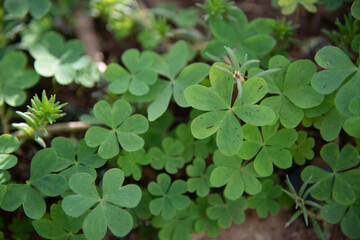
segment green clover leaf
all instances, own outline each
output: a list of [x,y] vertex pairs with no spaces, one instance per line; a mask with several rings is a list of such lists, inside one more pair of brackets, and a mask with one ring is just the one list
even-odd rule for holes
[[139,202],[141,198],[141,189],[136,185],[130,184],[122,187],[124,180],[124,173],[119,169],[114,168],[109,170],[104,174],[102,186],[102,197],[100,197],[96,188],[93,177],[86,173],[77,173],[70,178],[69,184],[70,188],[76,195],[70,195],[64,198],[62,204],[62,208],[68,216],[77,218],[84,214],[88,209],[95,205],[95,206],[85,218],[82,226],[84,234],[87,239],[102,239],[105,235],[108,227],[115,236],[120,237],[124,236],[129,233],[133,225],[133,220],[130,214],[122,208],[134,208]]
[[40,219],[44,214],[46,210],[46,205],[42,196],[39,191],[46,196],[54,197],[63,193],[67,188],[67,181],[63,176],[56,174],[50,174],[56,169],[58,158],[54,149],[49,148],[47,149],[43,149],[36,153],[31,162],[30,169],[30,179],[24,184],[11,184],[7,185],[5,194],[1,204],[1,208],[6,211],[15,211],[22,204],[25,213],[29,218],[36,219]]
[[314,166],[309,166],[304,169],[301,175],[301,179],[305,180],[312,176],[312,177],[309,183],[315,183],[319,182],[318,186],[315,187],[311,193],[311,196],[318,200],[326,200],[332,197],[338,204],[347,205],[354,203],[356,199],[356,191],[360,191],[360,169],[347,170],[357,165],[360,161],[359,155],[357,151],[353,146],[349,145],[344,146],[340,152],[337,144],[332,142],[323,146],[320,152],[322,158],[331,169],[330,171]]
[[52,204],[50,210],[50,218],[45,218],[33,221],[33,225],[36,232],[42,237],[48,239],[60,240],[63,239],[75,240],[86,239],[82,234],[77,234],[82,227],[83,222],[87,214],[85,214],[77,218],[72,218],[65,214],[65,213],[61,207],[61,202],[56,204]]
[[10,154],[18,150],[19,145],[19,142],[17,138],[11,135],[7,134],[2,134],[0,137],[0,171],[6,170],[11,168],[17,164],[17,157]]
[[196,200],[196,204],[191,204],[189,208],[190,213],[197,218],[194,224],[194,232],[200,234],[206,231],[207,236],[211,238],[214,238],[218,236],[220,232],[220,227],[217,220],[213,220],[209,218],[206,214],[206,211],[208,207],[210,207],[208,200],[208,198],[197,198]]
[[23,52],[19,51],[10,51],[3,56],[0,62],[0,105],[3,105],[5,101],[5,103],[13,107],[22,105],[26,98],[26,94],[24,90],[29,88],[33,86],[38,82],[39,78],[38,74],[33,70],[29,70],[25,69],[27,62],[26,56]]
[[273,199],[277,199],[278,198],[282,195],[281,186],[277,184],[274,184],[273,180],[269,179],[266,179],[262,184],[262,192],[256,195],[248,197],[247,200],[247,206],[251,209],[256,209],[257,215],[261,218],[266,218],[270,212],[271,216],[276,214],[279,212],[280,208],[279,204],[274,200]]
[[353,64],[349,57],[339,48],[334,46],[326,46],[321,49],[317,52],[315,56],[315,60],[320,67],[325,69],[315,74],[312,80],[312,85],[314,89],[321,93],[325,94],[329,94],[333,92],[338,89],[348,76],[357,71],[357,67]]
[[298,136],[295,129],[291,129],[285,128],[278,130],[279,125],[278,123],[270,126],[263,126],[261,129],[262,135],[258,128],[249,124],[243,126],[245,140],[241,149],[238,155],[241,158],[248,160],[252,158],[256,155],[254,162],[254,167],[257,173],[263,177],[270,176],[273,172],[273,164],[282,169],[286,169],[292,167],[292,156],[289,149],[295,142]]
[[162,146],[163,150],[157,147],[150,148],[149,154],[152,158],[151,163],[152,168],[157,169],[155,170],[160,170],[165,168],[166,172],[173,174],[177,173],[179,169],[183,167],[185,163],[183,157],[182,159],[182,154],[184,150],[184,146],[181,141],[168,137],[162,140]]
[[296,133],[298,133],[298,137],[296,143],[292,146],[289,149],[292,154],[294,161],[297,165],[304,165],[306,161],[306,159],[311,161],[314,157],[314,153],[313,149],[315,145],[315,139],[311,137],[307,138],[307,133],[304,131],[300,131]]
[[360,95],[359,97],[355,97],[350,103],[349,105],[349,109],[354,115],[354,116],[347,119],[344,123],[344,130],[350,135],[357,138],[360,138]]
[[244,211],[246,206],[246,201],[244,197],[239,198],[234,201],[229,200],[225,198],[225,203],[219,194],[211,194],[208,200],[210,206],[206,210],[206,215],[211,219],[217,221],[219,226],[226,229],[230,227],[232,223],[232,221],[237,224],[240,224],[245,221],[245,215]]
[[50,10],[51,6],[51,2],[48,0],[5,0],[4,3],[4,8],[15,17],[20,18],[24,17],[28,12],[35,18],[40,18],[42,17]]
[[84,172],[90,174],[95,180],[97,175],[95,168],[98,168],[102,166],[106,163],[106,159],[101,158],[100,156],[95,153],[96,148],[92,148],[88,146],[85,142],[85,140],[81,140],[78,144],[77,148],[74,148],[74,144],[70,139],[62,137],[58,137],[53,139],[51,143],[51,147],[57,152],[58,158],[58,162],[57,166],[56,171],[61,171],[60,175],[64,176],[68,181],[73,174]]
[[54,76],[57,82],[62,85],[67,85],[73,82],[76,76],[76,71],[86,67],[90,61],[89,57],[82,55],[84,51],[84,45],[78,40],[70,40],[65,43],[63,36],[56,32],[47,32],[42,37],[40,41],[29,48],[30,53],[35,59],[34,67],[37,73],[45,77],[50,77]]
[[[310,121],[314,121],[314,126],[319,129],[320,129],[320,133],[323,139],[327,141],[331,141],[335,139],[339,134],[347,118],[341,113],[335,105],[335,100],[336,92],[333,93],[326,96],[323,103],[316,107],[305,110],[305,116],[311,118]],[[304,118],[303,124],[307,125]],[[312,122],[311,124],[308,126],[311,126]]]
[[288,15],[293,13],[296,9],[298,4],[300,4],[308,11],[312,13],[318,12],[317,11],[317,7],[315,6],[316,0],[279,0],[278,3],[281,8],[281,13],[285,15]]
[[149,121],[153,121],[160,117],[167,109],[172,96],[177,104],[182,107],[190,107],[184,96],[184,90],[189,86],[200,82],[208,75],[210,67],[204,63],[193,63],[187,66],[186,65],[191,56],[190,50],[185,41],[179,41],[174,44],[167,55],[163,57],[154,53],[153,56],[154,61],[152,66],[155,71],[168,79],[168,81],[160,79],[157,84],[154,85],[154,88],[158,88],[157,92],[152,100],[154,100],[149,106],[147,110]]
[[187,186],[185,181],[181,180],[176,180],[171,183],[171,178],[166,173],[162,173],[157,176],[157,183],[153,182],[149,182],[148,189],[151,194],[157,197],[150,202],[149,207],[150,211],[153,215],[157,216],[161,213],[162,219],[169,220],[175,217],[177,210],[179,211],[183,210],[188,207],[190,202],[190,198],[183,194],[187,192]]
[[316,53],[315,59],[319,66],[326,69],[315,74],[312,83],[313,88],[322,93],[328,94],[338,90],[335,99],[335,105],[341,114],[347,117],[352,117],[353,115],[349,108],[351,100],[360,96],[359,90],[357,91],[360,86],[360,75],[357,71],[358,67],[354,65],[350,59],[340,48],[332,46],[325,46]]
[[161,228],[159,232],[158,236],[160,240],[192,240],[192,236],[191,234],[195,218],[189,211],[188,208],[177,213],[175,217],[169,220],[163,219],[161,215],[155,216],[152,220],[152,225],[156,228]]
[[191,133],[191,129],[189,124],[181,123],[176,127],[175,131],[176,135],[180,141],[184,144],[185,149],[183,153],[183,157],[186,163],[190,162],[193,158],[194,156],[197,158],[201,158],[205,159],[209,154],[209,150],[207,144],[206,146],[206,141],[210,139],[206,139],[202,141],[195,140]]
[[95,117],[108,127],[112,129],[95,126],[87,130],[85,137],[86,144],[90,147],[98,147],[98,153],[101,158],[108,159],[114,157],[119,153],[119,144],[125,150],[131,152],[136,151],[142,148],[144,144],[144,140],[140,136],[136,135],[146,132],[149,126],[146,118],[139,114],[137,114],[130,116],[132,111],[130,104],[124,100],[117,100],[111,107],[108,102],[101,100],[95,104],[94,109]]
[[204,159],[200,158],[196,158],[193,162],[193,164],[186,167],[186,172],[189,177],[187,181],[188,191],[192,193],[196,191],[197,196],[202,197],[204,197],[208,195],[210,191],[210,175],[212,171],[215,167],[214,165],[209,165],[206,169],[206,163]]
[[[2,134],[0,137],[0,184],[4,183],[10,180],[10,173],[6,170],[11,168],[16,165],[18,161],[16,156],[11,154],[11,153],[16,151],[17,150],[19,146],[19,142],[17,138],[8,134]],[[0,203],[1,205],[1,200],[3,195],[1,193],[5,193],[5,186],[0,190]]]
[[323,102],[324,96],[313,89],[310,84],[312,78],[316,72],[316,65],[309,60],[298,60],[290,64],[290,61],[286,58],[282,56],[275,56],[269,60],[269,69],[276,68],[280,68],[281,70],[269,75],[273,78],[273,82],[277,88],[272,88],[274,96],[270,96],[262,101],[261,105],[271,107],[275,113],[274,123],[279,119],[282,125],[287,128],[294,128],[301,122],[304,116],[303,109],[311,108],[319,105]]
[[246,16],[242,10],[236,7],[232,7],[227,10],[225,15],[220,14],[214,15],[209,17],[209,26],[216,39],[209,42],[207,46],[202,51],[202,55],[206,57],[207,54],[211,54],[220,58],[227,54],[223,46],[228,46],[232,48],[236,47],[241,60],[247,53],[250,59],[254,59],[258,56],[266,54],[272,50],[276,43],[275,39],[268,35],[273,31],[272,27],[274,20],[267,18],[258,18],[249,23]]
[[349,206],[340,204],[333,201],[329,201],[324,207],[324,210],[321,210],[321,216],[325,221],[329,223],[334,224],[341,222],[340,226],[343,233],[349,238],[356,239],[360,237],[360,231],[359,233],[360,223],[360,210],[359,199],[355,203]]
[[267,91],[267,85],[264,79],[255,77],[247,80],[243,86],[243,93],[241,97],[236,99],[235,103],[231,106],[234,85],[233,76],[229,73],[217,67],[228,68],[227,64],[216,63],[211,67],[210,74],[210,81],[213,88],[209,88],[201,85],[195,85],[188,87],[185,91],[185,96],[190,105],[196,109],[204,111],[209,111],[195,118],[191,124],[191,130],[194,137],[200,139],[204,139],[216,133],[216,142],[219,149],[222,153],[230,156],[239,152],[243,139],[243,131],[237,117],[245,122],[260,126],[270,124],[274,119],[274,112],[268,107],[258,105],[254,104],[266,95]]
[[243,164],[243,160],[236,156],[229,157],[224,155],[219,151],[216,151],[214,154],[213,160],[216,167],[214,169],[211,173],[210,178],[210,183],[215,187],[220,187],[226,185],[224,192],[224,196],[230,200],[235,200],[240,198],[243,194],[245,192],[251,195],[257,194],[261,191],[262,187],[261,182],[257,179],[258,175],[255,171],[253,161],[247,164]]
[[140,166],[145,166],[151,163],[151,157],[148,153],[147,155],[145,151],[143,148],[139,150],[134,152],[130,152],[122,151],[117,161],[118,166],[123,170],[125,177],[132,176],[134,180],[138,181],[141,179],[142,175],[142,167]]
[[157,74],[151,67],[153,60],[152,54],[149,52],[145,52],[141,53],[136,49],[129,49],[123,53],[122,57],[122,61],[129,71],[128,71],[115,62],[109,65],[104,73],[104,77],[107,81],[111,82],[108,87],[109,92],[117,94],[121,94],[128,90],[132,94],[138,96],[143,95],[149,92],[150,88],[148,87],[155,83],[157,79]]

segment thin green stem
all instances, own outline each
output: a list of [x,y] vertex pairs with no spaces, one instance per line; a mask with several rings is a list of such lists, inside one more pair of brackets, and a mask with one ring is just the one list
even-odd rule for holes
[[6,106],[3,102],[3,104],[1,104],[0,109],[0,114],[2,125],[2,129],[4,134],[8,134],[10,131],[10,127],[6,113]]

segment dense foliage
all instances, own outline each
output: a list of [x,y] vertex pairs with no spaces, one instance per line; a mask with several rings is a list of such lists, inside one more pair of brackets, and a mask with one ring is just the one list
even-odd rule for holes
[[[29,239],[32,233],[47,239],[102,239],[107,235],[122,237],[133,231],[145,238],[169,240],[192,239],[192,233],[205,233],[210,237],[218,237],[220,230],[246,221],[244,212],[254,208],[260,219],[277,214],[281,206],[289,207],[289,202],[298,209],[288,221],[287,226],[302,215],[306,224],[313,226],[319,238],[326,239],[330,236],[324,223],[339,224],[344,235],[356,239],[360,237],[360,75],[359,71],[360,31],[360,0],[331,1],[319,0],[273,0],[272,5],[284,14],[317,12],[319,6],[330,11],[342,6],[350,8],[344,24],[337,20],[335,26],[340,29],[323,30],[333,45],[324,46],[315,53],[314,60],[289,57],[289,47],[302,43],[292,36],[301,23],[294,25],[283,17],[276,19],[259,17],[251,21],[235,3],[224,0],[207,0],[195,7],[177,11],[173,5],[146,9],[134,0],[60,0],[0,0],[0,113],[2,126],[0,140],[0,219],[11,219],[11,224],[0,225],[1,235],[12,231],[13,239]],[[89,53],[89,47],[97,48],[96,44],[90,46],[75,38],[73,23],[77,21],[79,10],[90,23],[95,19],[98,25],[107,26],[106,35],[114,42],[134,41],[128,50],[105,53],[106,63]],[[69,103],[56,102],[55,95],[48,96],[45,91],[68,97]],[[35,93],[33,98],[27,97],[29,92]],[[90,31],[86,27],[75,31]]]

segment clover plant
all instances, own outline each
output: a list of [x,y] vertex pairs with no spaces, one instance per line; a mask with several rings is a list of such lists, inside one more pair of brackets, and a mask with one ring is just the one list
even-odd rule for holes
[[58,156],[58,162],[56,170],[60,172],[60,175],[64,176],[68,181],[71,176],[77,173],[87,173],[95,179],[97,175],[95,168],[98,168],[102,166],[106,163],[106,159],[101,158],[98,154],[95,154],[96,148],[92,148],[86,145],[85,140],[82,140],[78,143],[76,148],[74,148],[74,144],[70,139],[62,137],[57,137],[52,140],[51,144],[51,148],[55,149]]
[[132,175],[133,179],[138,181],[141,179],[142,175],[142,170],[143,170],[142,166],[145,166],[151,163],[151,155],[146,153],[144,149],[143,148],[139,150],[134,152],[130,152],[122,151],[117,161],[118,166],[123,170],[125,177]]
[[77,218],[73,218],[65,214],[65,213],[61,206],[61,202],[55,204],[55,203],[51,205],[50,210],[50,217],[40,219],[33,221],[34,228],[39,235],[44,238],[49,239],[86,239],[82,234],[77,234],[82,227],[82,223],[87,214],[85,214]]
[[269,107],[261,106],[256,104],[267,92],[267,85],[264,79],[257,77],[249,79],[244,83],[242,96],[238,97],[232,105],[232,101],[234,85],[233,76],[217,67],[227,68],[227,64],[217,63],[211,67],[209,75],[212,89],[202,85],[194,85],[187,88],[185,92],[185,96],[190,105],[196,109],[208,112],[201,115],[194,119],[191,125],[192,133],[196,138],[203,139],[217,133],[216,138],[216,142],[218,147],[221,152],[227,155],[234,155],[239,151],[243,140],[243,132],[240,124],[237,118],[254,125],[261,126],[271,123],[274,119],[274,113]]
[[332,198],[339,204],[348,205],[354,203],[357,198],[357,191],[360,191],[359,186],[360,177],[359,176],[360,172],[359,169],[350,169],[358,164],[360,160],[358,152],[353,146],[349,145],[344,146],[340,153],[339,146],[335,143],[329,143],[324,145],[320,153],[322,158],[330,168],[330,172],[315,166],[309,166],[305,168],[301,175],[302,179],[306,179],[312,176],[312,177],[309,183],[314,183],[318,182],[319,184],[310,195],[316,199],[325,200]]
[[40,18],[43,16],[50,10],[51,4],[50,0],[4,0],[4,7],[7,11],[13,15],[18,18],[24,17],[29,11],[32,16],[36,18]]
[[183,167],[185,163],[183,158],[181,156],[184,150],[184,147],[182,143],[178,140],[174,140],[171,138],[166,138],[162,141],[162,145],[163,151],[160,149],[156,147],[151,148],[148,154],[152,157],[151,164],[152,167],[157,170],[165,169],[165,171],[171,174],[173,174],[177,173],[178,169]]
[[262,192],[256,195],[248,197],[247,200],[247,204],[250,209],[256,209],[258,216],[262,218],[266,218],[269,214],[274,215],[278,213],[280,209],[280,208],[279,204],[273,199],[279,198],[282,194],[280,185],[274,183],[274,181],[270,179],[265,179],[262,184],[263,188],[262,187]]
[[157,182],[150,182],[148,186],[148,190],[153,196],[158,197],[150,201],[149,208],[150,212],[156,216],[160,214],[165,220],[169,220],[175,217],[177,210],[182,210],[186,209],[190,202],[189,197],[183,194],[187,192],[187,187],[186,183],[182,180],[176,180],[172,183],[169,175],[162,173],[156,177]]
[[297,8],[298,4],[301,4],[307,11],[312,12],[312,13],[317,12],[317,8],[314,4],[318,2],[318,0],[278,0],[278,4],[281,8],[282,6],[281,12],[285,15],[287,15],[293,13]]
[[61,205],[67,215],[77,218],[84,214],[88,209],[96,204],[96,205],[85,218],[82,226],[86,239],[102,239],[106,233],[108,227],[114,235],[119,237],[124,236],[132,230],[132,217],[124,208],[133,208],[139,203],[141,196],[141,191],[138,186],[131,184],[122,187],[124,180],[124,173],[119,169],[114,168],[105,172],[102,182],[102,196],[101,198],[94,184],[95,179],[87,173],[77,173],[72,176],[69,181],[70,189],[75,193],[65,197]]
[[99,156],[106,159],[116,156],[119,152],[119,143],[123,149],[127,151],[136,151],[142,148],[144,144],[144,140],[140,136],[136,135],[146,132],[148,128],[148,123],[145,117],[139,114],[137,114],[130,116],[132,111],[130,104],[124,100],[117,100],[112,106],[106,101],[103,100],[96,103],[94,107],[94,114],[97,119],[111,129],[95,126],[91,127],[86,133],[85,140],[88,146],[93,147],[99,147],[98,152]]
[[234,200],[239,199],[243,194],[245,192],[251,195],[257,194],[261,191],[262,187],[261,182],[257,179],[258,175],[255,171],[254,166],[254,162],[250,162],[247,164],[243,163],[243,160],[236,156],[230,157],[223,155],[220,151],[216,151],[214,155],[214,159],[215,167],[210,176],[210,183],[215,187],[220,187],[226,185],[224,191],[224,195],[227,199]]
[[282,125],[287,128],[294,128],[300,123],[304,116],[304,109],[312,108],[321,104],[324,98],[325,97],[310,86],[313,76],[316,72],[316,68],[315,64],[308,60],[298,60],[292,63],[286,58],[282,56],[275,56],[269,60],[269,68],[281,68],[281,70],[270,75],[271,79],[269,81],[269,89],[269,93],[275,94],[275,96],[271,96],[263,100],[261,104],[262,105],[270,107],[275,111],[275,121],[279,119]]
[[32,87],[39,81],[39,77],[37,73],[32,69],[26,69],[27,61],[27,57],[23,52],[19,51],[12,51],[5,54],[0,60],[0,105],[3,105],[5,103],[13,107],[22,105],[26,99],[26,94],[24,90]]
[[196,219],[194,225],[194,229],[195,233],[202,233],[205,231],[207,236],[212,237],[216,237],[219,235],[220,231],[220,227],[217,220],[210,219],[207,215],[206,212],[207,208],[209,208],[209,199],[207,198],[197,198],[196,203],[190,206],[191,210],[190,210],[192,214],[196,216]]
[[30,169],[30,177],[25,184],[10,184],[6,185],[6,191],[1,204],[1,208],[6,211],[15,211],[21,204],[27,217],[34,219],[39,219],[46,213],[46,204],[43,195],[53,197],[60,195],[67,189],[67,181],[62,175],[51,173],[55,170],[58,160],[55,150],[51,149],[42,149],[32,158]]
[[241,224],[245,219],[244,210],[246,206],[246,201],[244,197],[242,197],[236,200],[232,201],[225,198],[225,200],[218,194],[214,194],[209,197],[208,202],[210,206],[206,210],[206,214],[209,219],[216,220],[221,228],[230,228],[232,221],[237,224]]
[[131,94],[136,95],[143,95],[149,92],[149,85],[153,85],[157,79],[157,75],[155,71],[150,67],[152,64],[152,54],[149,52],[145,52],[140,55],[139,51],[136,49],[131,49],[122,54],[122,60],[123,64],[127,67],[129,71],[128,71],[119,65],[115,63],[109,65],[104,74],[104,78],[112,83],[108,87],[108,91],[116,94],[120,94],[128,90]]
[[[194,239],[206,235],[211,238],[222,237],[222,230],[244,222],[248,212],[256,212],[260,219],[279,213],[280,209],[292,213],[285,226],[301,220],[321,239],[334,238],[332,229],[340,229],[346,238],[356,239],[360,237],[360,92],[358,20],[360,16],[360,0],[353,1],[345,24],[335,24],[343,35],[333,37],[339,46],[328,45],[314,50],[314,59],[299,59],[308,36],[304,34],[299,41],[295,28],[302,30],[308,27],[306,21],[296,17],[294,26],[283,18],[278,19],[248,16],[236,1],[218,0],[205,0],[195,8],[178,9],[173,6],[140,7],[133,1],[93,1],[0,0],[0,61],[0,209],[4,212],[0,219],[0,238],[90,239],[135,238],[170,240]],[[285,15],[303,9],[316,13],[318,4],[326,5],[319,14],[319,20],[327,10],[345,6],[342,0],[273,0]],[[94,17],[101,19],[93,24]]]
[[207,12],[207,19],[209,22],[210,29],[215,38],[214,40],[210,41],[206,47],[202,51],[204,56],[210,54],[218,57],[222,57],[227,54],[223,47],[225,45],[233,48],[237,47],[237,52],[242,59],[245,54],[249,54],[249,57],[252,59],[258,56],[264,55],[271,51],[277,42],[269,35],[272,31],[272,25],[275,20],[268,18],[259,18],[249,22],[243,11],[230,3],[222,3],[222,1],[209,1],[207,7],[204,7]]
[[209,165],[206,169],[206,163],[203,159],[199,158],[194,159],[194,160],[192,165],[188,165],[186,168],[186,172],[189,177],[190,177],[187,181],[187,185],[189,193],[190,192],[195,192],[196,190],[196,194],[200,197],[204,197],[208,195],[210,191],[210,175],[213,170],[216,167],[213,165]]
[[89,56],[82,55],[84,51],[84,45],[78,40],[73,40],[65,41],[63,36],[56,32],[51,31],[44,34],[39,42],[33,45],[29,49],[30,53],[35,60],[34,67],[37,73],[45,77],[54,77],[59,84],[63,85],[67,85],[73,82],[77,71],[85,67],[89,64],[90,60]]

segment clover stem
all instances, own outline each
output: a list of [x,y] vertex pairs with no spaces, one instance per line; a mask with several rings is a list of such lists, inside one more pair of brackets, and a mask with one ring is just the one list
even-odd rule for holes
[[1,117],[3,133],[7,134],[8,133],[10,132],[10,129],[8,120],[6,112],[6,107],[4,103],[2,105],[1,103],[0,110],[0,117]]
[[[46,126],[46,129],[49,134],[59,133],[70,132],[80,131],[84,131],[91,127],[91,124],[81,121],[72,121],[74,122],[56,123]],[[17,137],[24,137],[25,135],[25,133],[24,132],[19,130],[11,134],[14,136]]]

